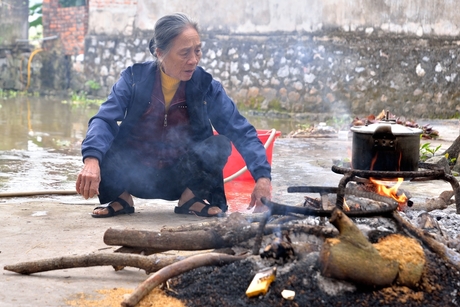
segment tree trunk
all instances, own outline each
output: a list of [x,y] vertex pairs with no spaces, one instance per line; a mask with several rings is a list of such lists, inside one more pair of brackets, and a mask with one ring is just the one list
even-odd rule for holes
[[460,136],[458,136],[451,145],[443,154],[443,155],[448,154],[448,159],[457,158],[460,153]]

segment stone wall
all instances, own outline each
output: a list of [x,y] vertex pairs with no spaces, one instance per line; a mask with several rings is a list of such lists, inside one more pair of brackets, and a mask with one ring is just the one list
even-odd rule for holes
[[[227,35],[208,33],[202,34],[203,56],[201,63],[215,78],[221,81],[229,95],[242,107],[257,109],[263,112],[279,111],[299,114],[326,113],[332,117],[341,115],[362,116],[387,110],[399,115],[420,118],[448,118],[456,116],[460,110],[460,99],[457,88],[460,82],[457,75],[460,64],[458,47],[460,41],[450,38],[422,38],[414,36],[402,36],[374,31],[365,30],[352,33],[340,31],[324,31],[313,34],[241,35]],[[116,36],[87,36],[85,44],[85,73],[87,78],[102,85],[99,94],[108,94],[122,69],[136,62],[151,60],[148,48],[150,31],[136,31],[129,39]]]
[[73,70],[73,64],[70,56],[64,54],[62,45],[60,40],[54,39],[43,42],[42,47],[37,49],[33,46],[26,44],[19,45],[10,49],[0,49],[0,90],[27,91],[38,93],[45,95],[67,95],[73,91],[84,91],[84,78],[82,74]]

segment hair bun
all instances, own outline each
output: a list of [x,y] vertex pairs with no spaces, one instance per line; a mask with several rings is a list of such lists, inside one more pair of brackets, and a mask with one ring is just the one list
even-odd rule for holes
[[155,52],[155,41],[154,37],[152,37],[149,43],[149,49],[150,53],[154,56],[156,55]]

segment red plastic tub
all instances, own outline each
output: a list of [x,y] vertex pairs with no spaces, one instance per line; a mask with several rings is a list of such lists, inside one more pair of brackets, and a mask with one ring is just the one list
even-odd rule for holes
[[[227,163],[223,170],[224,178],[228,178],[236,173],[241,169],[246,166],[246,165],[242,157],[232,144],[232,153],[228,159]],[[267,158],[270,165],[272,162],[272,156],[273,148],[276,138],[281,135],[281,131],[276,131],[273,140],[266,149]],[[269,138],[273,130],[257,130],[258,136],[262,143],[265,145]],[[253,177],[248,170],[241,175],[232,180],[248,180],[253,181]]]

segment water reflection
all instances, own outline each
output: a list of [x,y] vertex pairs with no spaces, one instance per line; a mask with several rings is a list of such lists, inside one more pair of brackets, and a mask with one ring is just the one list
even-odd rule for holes
[[30,98],[14,98],[1,100],[0,125],[2,139],[0,143],[0,150],[36,150],[36,147],[60,149],[74,146],[76,142],[81,141],[86,131],[86,127],[88,119],[96,111],[83,108],[72,108],[72,106],[64,103],[60,100],[52,99]]
[[75,108],[56,99],[48,99],[24,97],[1,100],[0,105],[0,129],[1,133],[0,152],[0,190],[5,191],[25,191],[59,189],[72,189],[78,171],[81,166],[79,147],[86,131],[87,121],[96,111],[82,108]]

